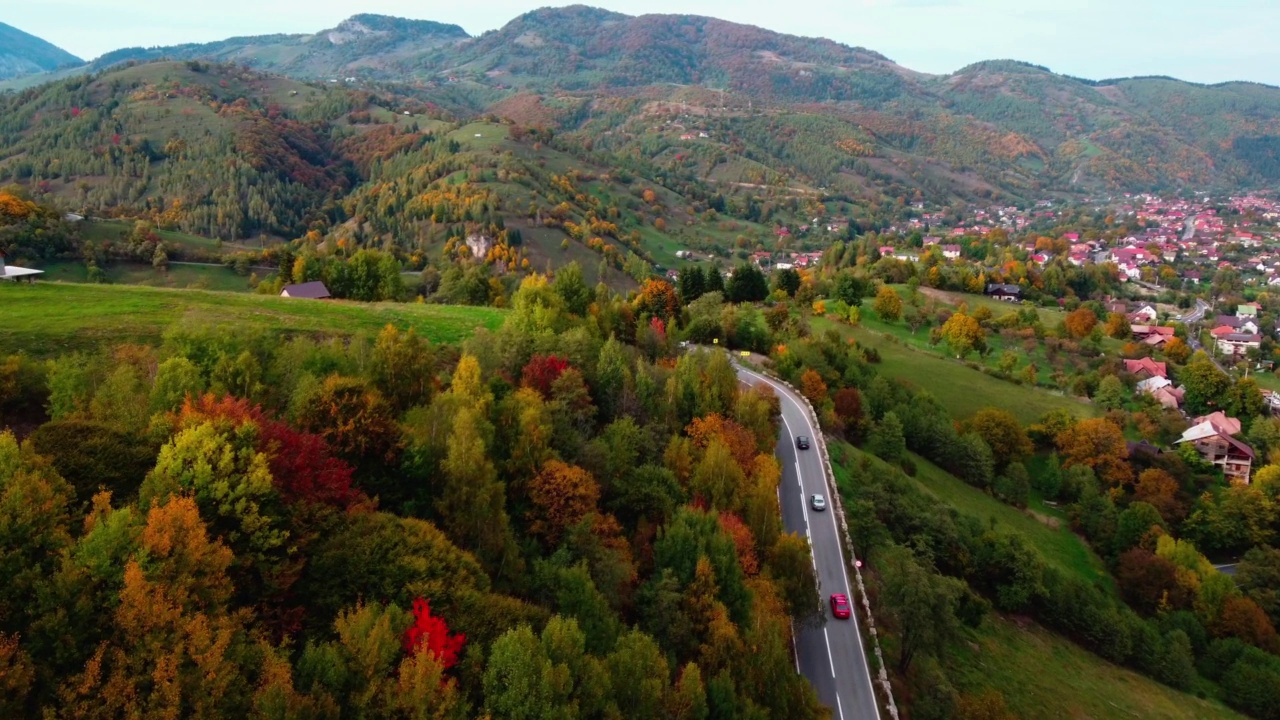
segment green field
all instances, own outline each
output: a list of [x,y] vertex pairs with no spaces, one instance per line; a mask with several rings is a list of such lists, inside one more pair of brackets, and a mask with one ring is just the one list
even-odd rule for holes
[[[220,253],[246,249],[258,249],[280,243],[280,238],[258,238],[238,243],[221,243],[216,239],[169,230],[155,230],[156,234],[167,244],[186,249]],[[110,241],[115,242],[124,241],[133,231],[135,222],[123,220],[85,220],[80,226],[81,237],[85,240],[96,242]]]
[[[985,356],[973,352],[964,360],[994,369],[998,367],[999,360],[1005,351],[1010,351],[1018,358],[1012,374],[1016,375],[1030,363],[1037,367],[1037,381],[1040,385],[1053,387],[1054,369],[1066,369],[1073,372],[1064,361],[1065,351],[1055,361],[1048,356],[1045,343],[1037,341],[1029,352],[1019,340],[1006,338],[998,332],[989,332],[985,338],[990,350]],[[861,317],[859,327],[863,330],[890,334],[913,349],[950,360],[955,359],[944,345],[931,345],[929,329],[922,328],[913,333],[903,321],[887,322],[879,318],[872,307],[865,303],[860,309]],[[1019,311],[1019,306],[978,295],[944,292],[926,288],[919,293],[956,308],[963,304],[973,313],[980,307],[988,308],[996,319]],[[1033,308],[1045,328],[1055,328],[1064,318],[1060,311],[1043,308]],[[1119,340],[1103,337],[1099,348],[1103,353],[1119,354],[1122,344]],[[893,286],[906,302],[909,295],[907,286]]]
[[946,659],[948,674],[961,692],[977,692],[990,687],[1001,692],[1014,716],[1030,720],[1049,720],[1099,718],[1138,718],[1156,720],[1240,720],[1244,717],[1219,704],[1177,691],[1117,665],[1111,664],[1031,622],[1016,623],[995,614],[987,616],[979,630],[966,633],[965,641],[956,643]]
[[157,343],[166,328],[181,321],[212,325],[233,323],[236,327],[275,333],[309,333],[345,336],[361,333],[373,334],[389,323],[402,328],[411,328],[434,342],[456,342],[467,337],[479,327],[496,328],[504,321],[505,312],[491,308],[389,303],[372,304],[340,301],[311,301],[250,294],[113,285],[55,283],[17,284],[0,282],[0,355],[22,351],[43,357],[126,342]]
[[[184,289],[197,289],[232,292],[248,292],[252,289],[249,284],[250,278],[239,275],[229,268],[219,266],[191,265],[171,263],[167,270],[159,270],[150,265],[138,264],[114,263],[103,269],[108,283]],[[36,265],[46,273],[41,280],[80,283],[88,282],[87,268],[83,263],[68,261],[58,261]]]
[[1080,417],[1090,417],[1098,414],[1096,406],[1076,399],[989,376],[958,361],[909,347],[899,342],[894,342],[864,327],[853,327],[822,318],[811,318],[811,324],[814,332],[824,332],[828,329],[835,329],[842,334],[856,338],[861,345],[875,349],[882,359],[876,370],[887,377],[900,379],[926,390],[943,404],[958,419],[967,418],[985,407],[999,407],[1009,410],[1024,424],[1034,421],[1050,410],[1064,408]]

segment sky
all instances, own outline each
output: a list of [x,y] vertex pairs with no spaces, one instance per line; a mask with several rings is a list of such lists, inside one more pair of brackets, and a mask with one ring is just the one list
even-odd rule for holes
[[[878,51],[906,67],[927,73],[946,74],[978,60],[1012,58],[1048,67],[1056,72],[1093,79],[1162,74],[1202,83],[1244,80],[1280,85],[1280,44],[1273,39],[1280,26],[1280,3],[1276,0],[871,0],[807,0],[798,3],[773,0],[596,0],[586,3],[629,14],[670,13],[706,15],[803,36],[818,36]],[[473,35],[497,28],[524,12],[549,4],[543,0],[486,0],[482,2],[434,2],[419,0],[219,0],[215,2],[178,2],[163,0],[43,0],[0,4],[0,20],[88,59],[118,48],[213,41],[239,35],[317,32],[361,11],[457,24]]]

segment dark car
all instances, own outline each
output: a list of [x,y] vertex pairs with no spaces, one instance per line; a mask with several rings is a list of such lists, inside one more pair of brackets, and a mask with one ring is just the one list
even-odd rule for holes
[[807,436],[796,436],[796,444],[797,448],[802,450],[809,449],[810,445],[810,438]]
[[851,615],[851,607],[848,598],[845,594],[838,593],[831,595],[830,600],[833,616],[838,619],[848,619]]

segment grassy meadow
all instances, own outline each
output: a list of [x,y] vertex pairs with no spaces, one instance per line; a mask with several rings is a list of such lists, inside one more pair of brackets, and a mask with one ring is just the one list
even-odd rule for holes
[[1245,717],[1218,703],[1174,690],[1127,669],[1109,663],[1036,624],[990,614],[979,629],[966,632],[965,640],[955,645],[947,657],[948,673],[961,691],[977,692],[990,687],[1002,693],[1013,716],[1027,720],[1047,720],[1101,718],[1127,718],[1149,720],[1241,720]]
[[[194,265],[171,263],[167,269],[159,270],[150,265],[129,263],[112,263],[103,269],[108,283],[182,289],[197,289],[227,292],[250,292],[249,278],[235,273],[232,269],[220,266]],[[69,261],[56,261],[37,265],[46,273],[41,279],[47,281],[78,283],[88,283],[88,272],[84,263]]]
[[388,324],[411,329],[434,342],[451,343],[467,338],[479,327],[496,328],[503,322],[505,312],[491,308],[389,303],[372,304],[338,301],[311,301],[250,294],[119,285],[55,283],[16,284],[0,282],[0,355],[22,351],[40,358],[124,342],[156,343],[167,327],[180,322],[234,325],[239,328],[282,334],[305,333],[345,336],[363,333],[374,334]]
[[[847,337],[853,337],[863,346],[875,349],[882,358],[877,370],[888,377],[904,380],[920,388],[925,388],[959,419],[967,418],[985,407],[999,407],[1009,410],[1024,424],[1034,421],[1050,410],[1064,408],[1081,417],[1089,417],[1098,413],[1092,404],[1043,389],[1021,385],[985,374],[954,359],[900,342],[892,341],[864,325],[854,327],[823,318],[811,318],[811,324],[816,333],[834,329]],[[927,335],[922,329],[918,334]]]

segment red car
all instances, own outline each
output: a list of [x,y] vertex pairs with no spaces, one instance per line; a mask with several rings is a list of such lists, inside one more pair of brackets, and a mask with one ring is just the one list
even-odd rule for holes
[[833,616],[838,619],[848,619],[851,615],[851,607],[848,598],[845,594],[836,593],[831,595],[830,600]]

